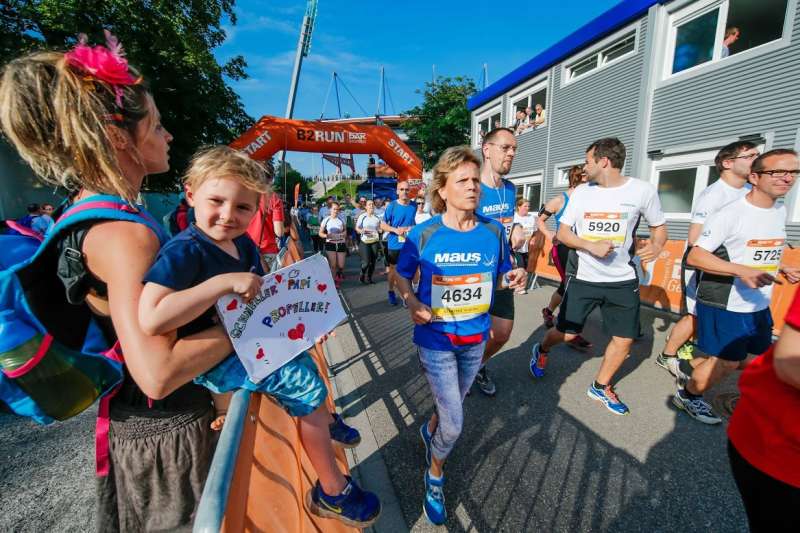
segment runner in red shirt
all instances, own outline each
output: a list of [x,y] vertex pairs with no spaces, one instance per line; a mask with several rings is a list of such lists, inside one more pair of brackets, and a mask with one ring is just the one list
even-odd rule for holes
[[279,251],[278,242],[276,236],[282,236],[284,232],[284,206],[278,194],[271,192],[261,196],[258,211],[251,221],[247,233],[259,248],[266,264],[271,269]]
[[798,291],[785,319],[786,324],[777,343],[762,356],[754,360],[743,372],[739,381],[741,397],[737,404],[728,429],[730,462],[735,480],[742,497],[752,532],[800,531],[800,515],[797,511],[800,506],[800,291]]

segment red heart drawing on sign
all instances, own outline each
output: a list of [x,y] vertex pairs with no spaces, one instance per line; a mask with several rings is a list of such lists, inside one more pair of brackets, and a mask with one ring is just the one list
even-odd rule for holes
[[274,278],[278,283],[281,283],[282,279],[282,275],[278,274],[276,274]]
[[234,298],[226,307],[226,308],[228,311],[232,311],[238,308],[238,301]]
[[298,340],[303,338],[304,329],[305,329],[303,324],[299,324],[299,325],[292,329],[288,330],[287,334],[290,340]]
[[265,355],[264,351],[262,347],[259,347],[259,348],[256,354],[256,359],[258,360],[262,359]]
[[322,293],[323,292],[326,290],[327,286],[326,284],[318,283],[317,286],[318,291]]

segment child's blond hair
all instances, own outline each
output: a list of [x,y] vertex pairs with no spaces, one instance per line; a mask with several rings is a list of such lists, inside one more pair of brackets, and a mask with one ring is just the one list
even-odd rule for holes
[[269,186],[267,180],[269,175],[265,166],[261,163],[250,158],[247,154],[223,145],[205,148],[199,151],[194,155],[184,178],[184,183],[192,190],[196,190],[202,183],[212,178],[227,178],[238,182],[248,189],[258,193],[265,193],[269,191]]

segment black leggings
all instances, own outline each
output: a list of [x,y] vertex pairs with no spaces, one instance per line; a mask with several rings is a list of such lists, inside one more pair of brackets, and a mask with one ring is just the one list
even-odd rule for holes
[[381,245],[380,242],[376,242],[367,244],[359,240],[359,252],[361,259],[361,271],[362,275],[366,275],[368,279],[372,279],[373,274]]
[[795,532],[800,531],[800,515],[797,511],[800,507],[800,489],[782,482],[764,473],[753,466],[742,457],[729,440],[728,442],[728,453],[733,476],[743,501],[747,515],[751,533],[764,533]]

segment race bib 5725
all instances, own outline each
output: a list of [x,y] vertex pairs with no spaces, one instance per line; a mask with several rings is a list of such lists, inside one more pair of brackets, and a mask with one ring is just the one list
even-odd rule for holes
[[776,274],[779,268],[784,244],[784,239],[764,239],[760,240],[748,240],[746,247],[746,262],[747,266],[772,274]]

